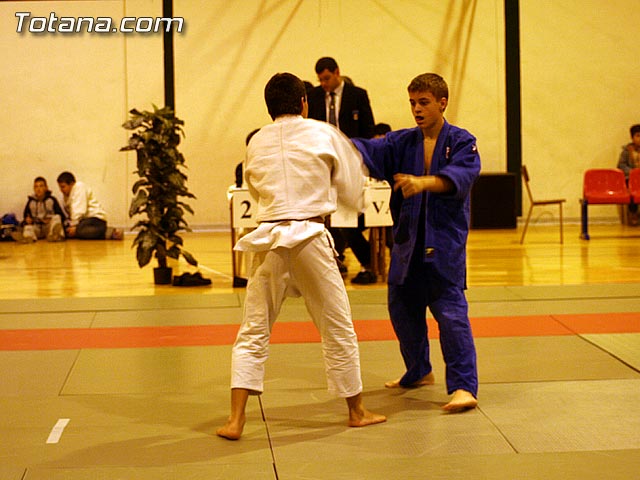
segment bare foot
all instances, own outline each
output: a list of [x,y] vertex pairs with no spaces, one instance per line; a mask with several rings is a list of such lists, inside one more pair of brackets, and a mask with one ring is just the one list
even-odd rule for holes
[[478,403],[477,399],[469,392],[465,390],[459,389],[454,392],[453,397],[450,402],[443,407],[443,410],[453,413],[455,413],[475,408]]
[[379,414],[374,413],[369,411],[365,409],[361,409],[360,411],[350,411],[348,425],[351,427],[362,427],[366,426],[385,422],[387,420],[386,416]]
[[241,437],[243,430],[245,419],[243,418],[240,420],[235,421],[230,417],[226,424],[218,429],[217,428],[216,434],[221,437],[225,438],[229,440],[237,440]]
[[353,427],[361,427],[381,423],[386,421],[386,416],[371,412],[364,407],[361,394],[358,394],[352,397],[346,398],[349,414],[348,426]]
[[231,413],[225,425],[216,430],[217,435],[230,440],[237,440],[241,437],[246,419],[245,412],[247,402],[250,391],[244,388],[231,388]]
[[391,381],[385,382],[385,388],[413,388],[420,387],[428,385],[433,385],[435,382],[435,377],[432,371],[426,375],[421,379],[415,382],[407,387],[403,387],[400,383],[401,378],[396,379]]

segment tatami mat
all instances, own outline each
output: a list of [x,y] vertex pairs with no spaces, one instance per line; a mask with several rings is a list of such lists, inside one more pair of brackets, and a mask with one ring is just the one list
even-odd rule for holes
[[[271,464],[271,455],[261,413],[257,405],[249,405],[246,442],[231,443],[218,438],[212,432],[225,420],[228,406],[227,388],[213,391],[208,395],[90,395],[35,398],[3,398],[0,403],[3,410],[12,412],[11,420],[3,419],[0,424],[3,434],[0,444],[0,456],[14,463],[62,468],[80,468],[88,466],[166,466],[204,463]],[[60,441],[53,444],[47,444],[48,435],[60,418],[68,418],[69,422]]]
[[25,478],[26,468],[22,467],[4,466],[0,465],[0,478],[11,480],[20,480]]
[[482,411],[502,433],[517,452],[567,452],[572,451],[640,449],[640,416],[630,413],[636,410],[640,399],[640,380],[612,380],[503,384],[484,385]]
[[1,399],[5,397],[29,397],[50,396],[54,397],[60,394],[69,373],[78,355],[78,351],[69,350],[61,351],[0,351],[0,361],[2,375],[0,383],[1,387]]
[[92,323],[93,328],[144,326],[177,326],[230,324],[239,325],[242,319],[242,309],[237,307],[199,308],[186,309],[182,308],[170,308],[142,310],[110,311],[103,311],[97,312]]
[[65,312],[56,312],[38,311],[40,312],[18,313],[6,313],[0,314],[0,330],[19,329],[60,328],[86,328],[91,326],[92,322],[96,315],[95,311]]
[[540,480],[561,479],[590,480],[633,479],[640,468],[640,450],[624,451],[578,452],[552,454],[531,454],[459,455],[433,456],[422,462],[410,457],[398,457],[390,461],[386,458],[361,461],[357,459],[347,459],[341,462],[327,462],[320,460],[313,463],[283,462],[278,464],[279,479],[336,480],[407,479],[407,480],[496,479],[512,480],[517,479],[533,479]]
[[533,382],[547,381],[620,379],[640,379],[640,373],[628,367],[601,349],[576,336],[555,336],[551,337],[526,337],[480,338],[475,340],[478,353],[478,367],[481,387],[488,383]]
[[640,371],[640,334],[619,333],[621,334],[591,334],[583,335],[583,337],[604,350],[617,359],[625,363],[637,371]]
[[[179,334],[214,334],[237,328],[241,318],[243,292],[152,297],[145,299],[55,299],[13,302],[0,316],[0,333],[26,345],[5,345],[0,353],[2,380],[0,407],[0,480],[275,479],[279,480],[430,479],[465,478],[571,480],[630,479],[640,471],[640,372],[637,283],[632,287],[586,288],[489,287],[469,290],[478,354],[480,381],[479,408],[462,414],[445,414],[441,408],[448,400],[444,382],[444,365],[437,338],[430,341],[436,384],[418,389],[385,389],[383,384],[404,372],[398,346],[389,327],[385,289],[349,290],[356,327],[362,331],[360,350],[365,405],[388,416],[387,423],[361,429],[348,428],[346,403],[327,394],[320,344],[309,339],[310,325],[302,300],[287,300],[271,344],[264,395],[249,399],[244,436],[235,443],[214,436],[229,413],[230,340],[190,345]],[[38,335],[38,346],[57,331],[63,337],[73,330],[107,336],[105,341],[88,349],[80,336],[74,349],[59,343],[60,350],[33,350],[29,342]],[[138,349],[108,342],[120,341],[128,335],[167,335],[165,347],[152,343]],[[70,419],[56,444],[45,443],[58,419]],[[297,332],[294,336],[281,335],[286,330]],[[438,330],[430,320],[431,334]]]
[[116,311],[127,310],[139,310],[163,308],[197,308],[220,307],[239,307],[241,303],[241,296],[237,293],[221,293],[201,289],[192,294],[170,295],[169,294],[145,296],[116,297],[100,296],[100,290],[95,291],[95,297],[47,298],[40,298],[32,300],[26,299],[0,299],[0,310],[4,313],[49,312],[97,311],[106,310]]
[[263,401],[273,445],[276,461],[295,461],[312,463],[317,461],[317,452],[321,451],[328,458],[353,458],[360,462],[378,458],[414,457],[418,461],[426,461],[430,455],[507,453],[513,451],[501,434],[479,410],[469,412],[459,415],[447,415],[440,409],[447,400],[446,394],[439,389],[431,387],[399,393],[391,393],[382,389],[367,392],[364,399],[370,409],[385,413],[388,417],[388,422],[370,428],[354,429],[346,426],[346,402],[328,397],[322,390],[305,389],[279,390],[273,394],[264,396]]
[[585,298],[560,298],[544,301],[537,299],[520,299],[511,302],[497,301],[471,302],[469,308],[470,317],[491,316],[516,316],[550,314],[567,313],[598,313],[607,314],[613,312],[638,312],[640,300],[637,295],[636,297],[608,297],[585,300]]
[[135,348],[111,349],[87,349],[80,352],[60,394],[64,395],[175,393],[210,392],[215,388],[228,385],[230,374],[230,348],[226,346],[211,346],[205,347]]
[[[234,464],[239,465],[269,465],[272,460],[263,422],[255,421],[247,428],[247,442],[234,444],[215,437],[212,431],[224,417],[210,415],[212,409],[221,410],[222,404],[203,397],[196,400],[190,399],[174,402],[155,398],[140,398],[133,406],[131,399],[124,399],[122,410],[111,423],[97,425],[85,422],[83,418],[72,419],[65,431],[65,441],[52,447],[58,452],[54,458],[42,465],[60,468],[93,466],[98,467],[120,466],[155,467],[171,467],[177,465],[195,465],[199,464],[216,465]],[[163,406],[165,410],[155,410],[156,416],[145,414],[143,410]],[[259,418],[256,414],[249,412],[250,416]],[[113,397],[111,402],[117,402],[118,397]]]
[[[141,466],[127,467],[118,466],[106,467],[62,468],[36,468],[28,470],[28,476],[24,480],[137,480],[145,479],[154,480],[219,480],[276,479],[272,464],[242,463],[229,465],[170,465],[159,467],[145,467]],[[23,477],[14,477],[19,480]]]

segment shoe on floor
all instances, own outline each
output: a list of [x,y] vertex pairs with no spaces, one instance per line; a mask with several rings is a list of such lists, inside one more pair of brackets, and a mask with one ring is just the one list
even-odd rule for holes
[[200,272],[197,272],[193,274],[188,273],[184,273],[179,276],[175,276],[173,279],[173,286],[202,286],[211,285],[211,279],[203,278]]
[[351,281],[350,283],[363,285],[377,283],[377,277],[374,273],[369,270],[365,270],[358,273]]

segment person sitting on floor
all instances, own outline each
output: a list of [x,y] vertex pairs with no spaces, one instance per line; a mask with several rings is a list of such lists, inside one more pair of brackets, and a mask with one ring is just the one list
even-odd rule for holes
[[22,231],[15,232],[16,235],[15,240],[25,242],[34,241],[45,238],[49,241],[60,241],[65,239],[63,227],[63,223],[65,219],[65,215],[58,201],[52,194],[48,187],[46,179],[40,176],[35,178],[33,187],[35,192],[29,196],[24,210],[22,226]]
[[68,217],[65,231],[67,238],[90,239],[109,239],[120,240],[124,238],[122,230],[108,227],[106,213],[90,187],[82,182],[76,180],[74,175],[70,172],[63,172],[58,176],[57,181],[63,196],[64,208]]

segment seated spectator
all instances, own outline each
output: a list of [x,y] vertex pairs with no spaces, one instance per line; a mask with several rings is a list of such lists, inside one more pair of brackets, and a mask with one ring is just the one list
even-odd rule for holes
[[91,188],[82,182],[76,180],[74,175],[69,172],[62,172],[57,179],[60,190],[63,194],[63,202],[65,211],[68,217],[65,230],[67,238],[90,239],[111,239],[120,240],[124,237],[121,229],[107,228],[107,220],[106,213],[96,198]]
[[63,223],[65,219],[65,215],[59,204],[58,200],[54,197],[49,189],[45,178],[41,177],[37,177],[34,181],[34,194],[29,196],[24,211],[24,218],[22,224],[22,232],[16,232],[17,241],[34,241],[45,238],[49,241],[60,241],[65,239],[63,227]]
[[[622,147],[622,151],[620,155],[617,167],[622,170],[628,183],[630,169],[640,168],[640,124],[637,124],[630,127],[631,142]],[[639,221],[638,206],[637,204],[631,203],[628,208],[629,212],[628,216],[630,225],[638,225]]]

